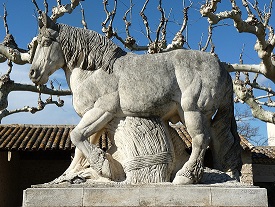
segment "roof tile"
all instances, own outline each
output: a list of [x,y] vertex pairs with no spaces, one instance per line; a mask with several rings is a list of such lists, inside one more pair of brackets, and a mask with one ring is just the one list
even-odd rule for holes
[[[71,150],[75,148],[70,139],[69,134],[75,126],[69,125],[21,125],[15,124],[13,125],[0,125],[0,150],[18,151],[27,151],[50,150]],[[250,150],[252,154],[253,163],[268,164],[275,164],[275,147],[257,147],[250,144],[245,138],[241,136],[241,145],[244,150]],[[172,125],[179,135],[184,142],[187,148],[191,149],[192,145],[192,140],[186,129],[186,127],[182,125]]]
[[70,150],[74,149],[74,147],[70,140],[69,133],[75,126],[69,125],[62,125],[58,126],[54,125],[19,125],[15,124],[13,125],[0,125],[0,150],[18,151],[26,151],[49,150]]

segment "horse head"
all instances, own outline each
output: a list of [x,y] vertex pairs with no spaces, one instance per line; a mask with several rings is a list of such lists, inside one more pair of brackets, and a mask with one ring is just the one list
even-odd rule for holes
[[39,34],[37,38],[37,45],[35,49],[34,54],[32,61],[32,65],[29,74],[30,79],[36,84],[39,85],[45,84],[48,80],[49,76],[57,70],[65,65],[65,61],[63,52],[60,44],[57,40],[58,34],[58,28],[57,24],[52,21],[45,13],[42,13],[39,19]]

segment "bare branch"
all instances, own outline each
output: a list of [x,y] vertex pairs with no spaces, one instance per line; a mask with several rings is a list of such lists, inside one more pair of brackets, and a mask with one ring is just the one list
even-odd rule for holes
[[177,49],[182,49],[183,47],[183,43],[184,45],[185,40],[182,34],[178,32],[173,39],[171,44],[168,45],[167,48],[163,49],[163,52],[165,52]]
[[232,8],[233,7],[231,11],[227,11],[221,12],[217,14],[214,14],[215,9],[212,7],[214,4],[216,9],[218,1],[214,0],[212,0],[213,4],[206,4],[201,7],[200,12],[204,17],[208,17],[208,20],[210,24],[216,24],[220,21],[226,19],[232,19],[234,22],[235,26],[239,32],[245,32],[254,34],[258,37],[259,41],[263,42],[264,44],[265,33],[265,29],[263,24],[256,19],[254,15],[249,14],[247,20],[243,21],[241,18],[241,13],[240,9],[236,6],[235,1],[231,0],[232,4]]
[[[106,3],[104,0],[104,8],[106,15],[107,13],[107,18],[106,19],[102,24],[103,24],[103,28],[102,31],[106,34],[107,38],[108,36],[111,37],[113,36],[121,42],[124,46],[132,51],[146,51],[148,50],[148,46],[140,46],[136,44],[136,40],[130,35],[129,28],[131,26],[131,22],[127,20],[127,15],[131,12],[134,5],[132,4],[132,0],[130,0],[130,6],[128,10],[125,13],[123,17],[123,20],[125,24],[125,28],[126,34],[127,36],[125,40],[119,36],[116,32],[113,32],[112,27],[108,26],[108,28],[106,28],[107,21],[106,20],[109,19],[110,17],[109,13],[110,14],[107,9]],[[106,21],[106,23],[104,22]]]
[[255,100],[258,104],[264,106],[262,105],[269,107],[275,107],[275,102],[262,102]]
[[12,110],[4,109],[1,111],[0,112],[0,123],[3,118],[10,115],[23,112],[29,112],[33,114],[39,111],[42,111],[47,105],[54,104],[59,107],[62,107],[64,104],[65,103],[61,100],[56,101],[48,100],[48,98],[46,102],[41,101],[39,102],[37,107],[24,106],[23,108]]
[[[2,118],[9,115],[14,113],[18,113],[24,111],[35,112],[41,110],[47,105],[50,104],[55,104],[60,107],[64,104],[64,101],[60,100],[59,96],[62,96],[71,95],[71,91],[69,90],[56,90],[52,87],[51,89],[44,85],[44,86],[37,87],[33,85],[17,83],[14,83],[10,78],[9,74],[4,74],[0,79],[0,111],[1,109],[0,116],[0,123]],[[50,95],[50,97],[45,103],[41,101],[40,101],[38,105],[39,107],[33,108],[35,107],[23,107],[22,109],[18,109],[13,111],[9,111],[7,110],[8,104],[8,96],[11,91],[26,91],[35,92],[41,94],[41,93]],[[52,101],[52,95],[57,95],[58,97],[58,101]]]
[[43,2],[45,9],[45,14],[48,14],[48,5],[47,0],[44,0],[44,4]]
[[[28,63],[29,63],[30,57],[29,53],[25,52],[21,53],[18,49],[14,49],[6,46],[2,44],[0,44],[0,54],[2,55],[13,62],[17,64],[22,65]],[[2,60],[5,58],[1,58]]]
[[159,40],[160,34],[160,32],[164,25],[166,20],[165,15],[164,9],[162,7],[162,0],[159,0],[158,10],[160,11],[161,15],[161,17],[160,22],[156,31],[156,38],[155,43],[157,44]]
[[183,11],[183,15],[184,13],[183,17],[183,21],[181,29],[180,28],[179,33],[184,33],[182,32],[186,29],[188,20],[188,11],[191,7],[193,3],[192,2],[189,6],[184,8]]
[[255,100],[258,100],[268,98],[274,97],[274,95],[272,94],[267,93],[269,94],[266,95],[255,97]]
[[208,37],[204,47],[199,49],[202,51],[206,51],[207,47],[208,49],[209,43],[210,43],[212,39],[213,29],[212,25],[210,24],[208,28]]
[[140,46],[136,44],[136,40],[132,37],[127,37],[125,41],[120,37],[117,34],[117,33],[112,34],[126,47],[132,51],[146,51],[148,50],[148,46]]
[[265,18],[264,25],[267,26],[268,26],[270,18],[271,18],[273,4],[273,0],[270,0],[269,9],[268,13],[266,15],[265,13]]
[[[107,8],[108,2],[108,0],[103,0],[104,10],[106,14],[106,18],[105,21],[102,22],[102,32],[105,33],[105,34],[107,38],[111,38],[111,37],[115,36],[115,32],[113,30],[112,24],[115,16],[116,14],[117,4],[117,0],[114,0],[114,7],[112,11],[110,13]],[[109,24],[107,28],[106,25],[108,23],[109,21]]]
[[4,11],[4,17],[3,15],[4,26],[6,30],[6,35],[9,34],[9,30],[7,22],[7,16],[8,14],[6,9],[6,5],[4,4],[3,3]]
[[[156,31],[156,38],[154,42],[149,43],[148,53],[152,54],[156,53],[160,53],[161,52],[167,47],[166,42],[166,24],[168,20],[165,17],[165,13],[163,8],[162,7],[162,2],[163,1],[159,0],[159,4],[158,7],[157,7],[161,14],[160,22]],[[159,40],[160,38],[160,34],[163,34],[161,40]],[[148,24],[148,28],[149,30],[149,26]],[[147,19],[146,15],[145,18]],[[164,27],[165,25],[165,29]]]
[[49,88],[45,85],[39,86],[39,88],[36,87],[36,86],[28,84],[14,83],[14,86],[10,89],[13,89],[10,91],[27,91],[39,93],[45,94],[52,95],[64,96],[71,95],[71,91],[69,90],[61,90],[51,89]]
[[[275,76],[274,69],[275,71],[275,66],[272,61],[272,52],[275,46],[275,38],[273,28],[267,25],[268,21],[270,17],[271,13],[267,15],[266,19],[264,23],[258,20],[253,14],[248,5],[247,0],[242,0],[243,4],[247,10],[248,16],[247,20],[242,20],[242,16],[240,9],[236,6],[235,0],[231,0],[232,6],[232,11],[227,11],[221,12],[217,14],[214,13],[215,9],[211,8],[218,3],[216,2],[218,1],[212,0],[212,4],[208,3],[201,7],[200,11],[203,16],[208,17],[209,24],[216,24],[220,21],[224,19],[231,19],[234,21],[234,25],[239,32],[244,32],[254,34],[257,38],[257,40],[254,48],[257,52],[260,59],[262,59],[262,64],[257,68],[261,74],[265,75],[266,77],[275,82]],[[239,70],[242,68],[248,72],[254,72],[253,67],[241,66],[235,65],[235,71]],[[266,28],[269,28],[270,32],[269,37],[267,42],[265,39],[266,34],[265,32]],[[254,8],[258,9],[257,2]],[[259,16],[263,16],[260,13]],[[269,6],[272,7],[272,4]]]
[[147,17],[144,13],[144,12],[149,1],[150,0],[146,0],[140,12],[140,15],[142,19],[146,29],[146,36],[149,41],[149,43],[152,43],[153,42],[150,35],[151,31],[149,25],[149,23]]
[[10,74],[12,70],[13,65],[11,60],[8,60],[7,64],[9,68],[8,69],[8,70],[6,74],[9,75],[10,75]]
[[260,10],[258,5],[258,1],[256,0],[254,1],[254,5],[252,5],[253,9],[257,12],[259,19],[260,17],[261,22],[264,22],[265,21],[264,16]]
[[57,0],[57,6],[61,6],[62,5],[61,0]]
[[6,75],[1,76],[0,81],[0,110],[7,107],[8,98],[7,100],[7,98],[9,93],[13,91],[26,91],[45,94],[62,96],[71,95],[71,91],[69,90],[57,90],[48,88],[46,85],[41,86],[37,87],[33,85],[27,84],[15,83],[10,79],[9,74],[4,74]]
[[123,20],[125,24],[125,31],[127,36],[128,37],[126,38],[131,37],[129,30],[130,25],[131,27],[131,22],[127,20],[127,15],[131,12],[134,5],[133,6],[132,0],[130,0],[130,6],[129,8],[125,13],[123,17]]
[[245,86],[244,82],[240,81],[233,81],[234,91],[236,95],[240,101],[244,102],[250,106],[252,113],[252,114],[254,117],[266,122],[275,123],[275,113],[273,112],[264,110],[257,102],[251,91],[252,90],[247,89]]
[[275,96],[275,91],[274,91],[269,87],[262,86],[260,85],[256,82],[251,82],[253,83],[248,83],[249,86],[253,88],[268,92],[270,94],[272,94],[272,96]]
[[71,0],[71,3],[69,4],[63,5],[62,6],[60,1],[57,2],[57,6],[52,8],[52,14],[50,18],[54,21],[55,21],[60,17],[64,15],[66,13],[67,13],[71,14],[74,9],[78,6],[81,0]]
[[254,64],[248,65],[250,64],[233,64],[222,62],[223,66],[227,69],[228,72],[234,72],[238,71],[241,72],[247,72],[258,73],[263,75],[272,81],[275,82],[275,73],[271,73],[272,71],[267,70],[267,69],[264,64],[257,64],[259,65]]
[[81,3],[80,2],[81,10],[82,18],[81,22],[83,26],[84,29],[88,29],[86,20],[85,19],[85,15],[84,10]]
[[248,4],[247,0],[242,0],[242,3],[246,10],[249,16],[253,16],[253,14],[250,9]]
[[41,10],[40,10],[38,5],[36,1],[37,0],[32,0],[32,2],[36,8],[36,9],[39,15],[41,12]]
[[166,30],[168,21],[170,17],[171,11],[172,13],[172,9],[171,7],[169,14],[167,18],[165,18],[163,27],[162,28],[161,35],[162,33],[161,40],[161,41],[166,43],[167,42],[166,39]]
[[191,2],[190,6],[184,8],[183,11],[184,15],[183,16],[183,23],[180,29],[176,34],[172,41],[173,42],[166,47],[168,48],[163,49],[163,52],[170,51],[175,49],[179,49],[183,48],[183,46],[185,42],[185,40],[182,34],[185,29],[186,29],[188,20],[188,11],[190,7],[191,9],[192,4]]

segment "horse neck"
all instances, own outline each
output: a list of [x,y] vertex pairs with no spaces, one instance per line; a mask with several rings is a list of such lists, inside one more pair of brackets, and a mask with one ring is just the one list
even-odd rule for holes
[[67,67],[63,68],[63,69],[65,73],[67,83],[73,93],[75,87],[81,85],[81,82],[90,77],[93,72],[94,71],[90,71],[84,70],[80,68],[73,68],[71,69]]
[[127,53],[110,40],[94,31],[77,28],[72,27],[65,25],[59,24],[59,35],[58,40],[62,48],[66,62],[67,67],[73,68],[78,66],[84,70],[95,70],[100,68],[105,71],[111,74],[113,65],[116,59],[126,54]]

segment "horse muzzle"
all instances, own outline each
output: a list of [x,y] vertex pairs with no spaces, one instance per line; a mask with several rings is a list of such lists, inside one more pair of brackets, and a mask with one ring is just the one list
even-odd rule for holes
[[37,69],[35,69],[31,68],[29,73],[29,77],[33,83],[38,84],[38,83],[41,78],[41,72]]

